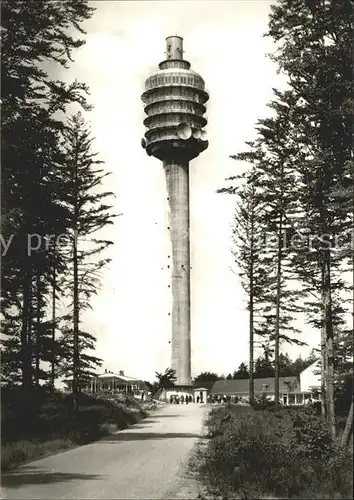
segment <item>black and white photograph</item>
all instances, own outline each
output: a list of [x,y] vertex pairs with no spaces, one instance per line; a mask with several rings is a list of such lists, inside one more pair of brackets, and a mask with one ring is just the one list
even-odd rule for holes
[[354,233],[354,0],[1,0],[1,353],[1,498],[11,500],[214,500],[353,499]]

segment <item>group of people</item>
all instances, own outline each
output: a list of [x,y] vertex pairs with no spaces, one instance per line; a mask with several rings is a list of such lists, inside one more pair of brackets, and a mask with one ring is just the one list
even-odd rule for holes
[[246,403],[248,399],[244,397],[233,395],[209,395],[208,398],[208,402],[213,404],[216,403],[235,403],[233,404],[240,403]]
[[177,394],[175,395],[170,395],[170,404],[188,404],[194,402],[202,404],[206,402],[210,404],[217,403],[226,403],[230,402],[237,403],[240,399],[244,399],[236,396],[216,395],[207,395],[207,401],[204,401],[202,397],[198,395],[194,400],[192,395]]
[[[244,404],[249,404],[249,399],[245,397],[233,395],[208,395],[206,401],[204,401],[202,396],[197,395],[194,399],[192,395],[184,394],[176,394],[174,395],[170,395],[170,404],[188,404],[194,402],[203,404],[205,402],[209,404],[222,403],[227,404],[225,403]],[[304,403],[306,405],[313,405],[314,403],[311,397],[306,399]],[[286,404],[286,403],[280,400],[281,404]]]
[[193,398],[192,395],[186,395],[180,394],[182,395],[171,395],[170,398],[170,404],[188,404],[193,402]]

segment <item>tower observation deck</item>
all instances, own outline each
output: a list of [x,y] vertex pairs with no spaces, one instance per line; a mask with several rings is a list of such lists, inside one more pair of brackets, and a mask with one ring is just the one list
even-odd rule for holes
[[176,370],[177,380],[176,386],[187,391],[191,386],[190,293],[190,246],[189,181],[189,161],[196,157],[209,146],[204,128],[207,123],[205,104],[209,98],[204,81],[200,75],[191,69],[190,63],[183,59],[183,39],[178,36],[171,36],[166,38],[166,58],[159,65],[159,69],[145,80],[145,90],[142,96],[146,116],[144,123],[147,129],[141,143],[149,156],[153,156],[162,161],[166,177],[167,193],[170,209],[169,229],[172,247],[172,257],[168,255],[171,271],[172,299],[172,354],[171,367]]

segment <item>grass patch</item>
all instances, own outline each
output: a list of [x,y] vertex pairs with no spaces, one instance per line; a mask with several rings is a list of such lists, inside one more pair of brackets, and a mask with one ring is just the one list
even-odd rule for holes
[[72,412],[72,396],[57,392],[51,393],[41,389],[32,391],[30,397],[19,389],[2,390],[1,423],[2,446],[1,451],[1,470],[9,470],[29,461],[80,445],[89,443],[99,439],[117,430],[121,430],[140,421],[147,416],[147,412],[132,398],[128,401],[97,399],[84,394],[79,394],[79,409],[75,416]]
[[72,440],[57,439],[44,442],[28,441],[19,441],[12,443],[3,444],[1,448],[1,469],[4,471],[9,470],[19,465],[29,461],[45,457],[60,451],[73,448],[75,445]]
[[337,443],[333,443],[327,430],[316,415],[309,409],[281,411],[277,413],[269,411],[256,411],[252,407],[231,406],[212,410],[207,423],[209,442],[198,453],[199,473],[210,494],[223,499],[238,498],[323,498],[346,499],[352,497],[352,467],[353,457],[349,450],[342,450]]

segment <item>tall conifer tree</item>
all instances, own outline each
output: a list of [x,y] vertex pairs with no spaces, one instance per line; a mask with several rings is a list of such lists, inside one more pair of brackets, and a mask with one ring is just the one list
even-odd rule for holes
[[296,127],[299,152],[297,162],[302,187],[299,196],[305,215],[308,233],[319,238],[310,250],[314,251],[315,272],[320,283],[323,333],[322,349],[325,361],[328,418],[333,437],[335,436],[334,383],[334,351],[335,329],[333,323],[333,284],[339,281],[334,273],[339,268],[341,257],[333,251],[336,237],[347,231],[349,222],[347,208],[342,204],[334,203],[333,191],[345,174],[345,167],[352,158],[352,114],[349,105],[352,101],[353,89],[352,67],[353,53],[352,39],[353,25],[353,6],[351,1],[333,2],[329,0],[313,1],[281,0],[272,7],[268,34],[277,43],[278,49],[273,58],[287,75],[294,94],[298,98],[297,107],[293,115],[293,122]]
[[62,168],[62,177],[66,192],[63,201],[69,212],[69,220],[68,235],[70,243],[71,262],[68,267],[67,278],[67,287],[70,291],[72,314],[65,333],[65,343],[68,348],[67,357],[63,365],[64,373],[72,376],[74,400],[77,404],[76,396],[82,386],[94,373],[95,366],[100,365],[100,360],[88,352],[93,350],[96,338],[93,334],[81,330],[80,325],[81,312],[90,307],[89,300],[92,295],[96,293],[100,282],[100,271],[111,259],[98,257],[108,246],[114,244],[109,240],[102,239],[96,234],[106,226],[113,224],[112,206],[106,204],[105,200],[114,194],[102,190],[102,181],[109,174],[99,167],[102,163],[92,149],[92,139],[89,128],[82,115],[78,113],[69,119],[67,127],[64,134],[63,151],[65,162]]
[[[87,108],[85,99],[86,85],[76,82],[69,84],[53,79],[45,68],[43,62],[67,68],[72,59],[73,50],[83,45],[84,40],[71,36],[74,31],[84,34],[81,24],[92,16],[94,10],[89,6],[87,1],[67,2],[36,0],[15,2],[4,0],[1,4],[2,104],[2,236],[8,247],[3,253],[2,266],[2,299],[3,331],[9,339],[2,345],[5,352],[3,372],[8,382],[19,383],[19,375],[23,386],[28,392],[34,380],[47,379],[40,368],[41,360],[48,358],[48,349],[54,350],[54,345],[45,344],[47,338],[48,324],[44,319],[44,297],[48,295],[52,279],[50,269],[59,256],[52,248],[47,246],[46,234],[58,235],[65,232],[68,220],[66,210],[60,203],[61,188],[57,176],[58,166],[61,162],[60,145],[60,133],[63,129],[63,114],[69,104],[75,102]],[[58,262],[58,271],[63,263]]]

